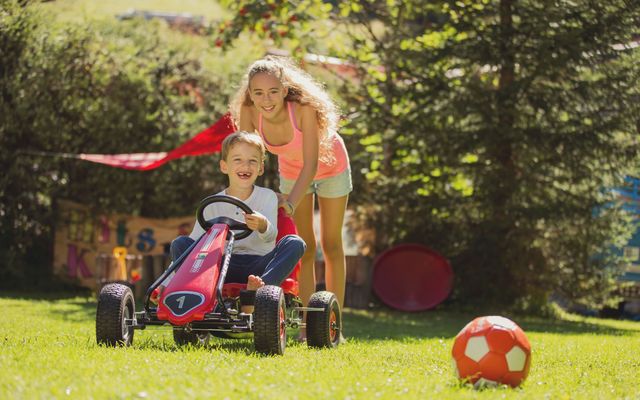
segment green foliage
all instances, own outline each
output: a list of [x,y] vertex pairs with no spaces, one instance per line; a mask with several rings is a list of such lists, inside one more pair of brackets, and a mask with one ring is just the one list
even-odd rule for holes
[[[404,240],[425,243],[452,259],[458,280],[456,298],[472,303],[481,300],[534,310],[544,306],[548,295],[556,290],[577,301],[603,303],[609,296],[621,260],[609,252],[611,245],[623,243],[633,225],[619,208],[609,207],[606,212],[598,212],[614,198],[602,190],[620,185],[625,174],[638,174],[639,50],[620,47],[637,39],[640,4],[621,0],[597,4],[585,1],[549,3],[503,0],[423,2],[422,0],[341,2],[333,11],[308,9],[316,18],[331,18],[337,30],[345,30],[350,44],[325,43],[335,55],[349,60],[360,71],[359,80],[341,90],[350,120],[343,131],[351,135],[348,141],[357,180],[352,202],[358,203],[362,226],[377,231],[371,246],[378,252]],[[258,20],[253,14],[232,20],[245,30]],[[284,4],[278,15],[291,15],[294,7]],[[263,7],[267,3],[246,1],[241,6]],[[293,41],[307,33],[286,32]],[[357,179],[360,171],[367,180]]]
[[51,23],[29,6],[20,7],[17,2],[2,0],[0,50],[2,62],[0,110],[0,168],[3,172],[0,182],[0,279],[7,286],[14,279],[46,278],[54,225],[55,199],[70,199],[90,206],[96,214],[103,212],[120,212],[152,217],[162,217],[192,214],[199,199],[224,185],[224,176],[217,173],[215,157],[186,158],[149,172],[128,171],[49,154],[118,153],[169,151],[209,125],[226,112],[228,98],[234,88],[228,85],[230,74],[239,75],[243,57],[227,62],[224,75],[210,68],[211,62],[176,38],[165,24],[155,21],[94,21],[90,26],[72,23]]
[[[608,302],[620,259],[609,249],[624,242],[632,225],[605,189],[619,185],[625,174],[638,175],[639,50],[619,47],[638,38],[639,4],[627,1],[546,3],[503,0],[425,2],[416,0],[323,2],[223,1],[233,17],[218,26],[211,45],[220,47],[226,52],[171,35],[163,23],[138,21],[112,23],[105,19],[84,25],[50,23],[16,0],[0,0],[0,171],[0,281],[43,272],[27,266],[46,265],[56,198],[66,197],[88,204],[96,211],[117,211],[157,217],[190,213],[199,198],[224,184],[211,158],[184,159],[147,173],[124,171],[70,159],[39,156],[37,152],[86,153],[169,151],[225,112],[227,100],[245,65],[263,51],[255,38],[289,49],[298,58],[307,50],[344,58],[359,74],[353,82],[325,73],[348,118],[341,131],[349,148],[355,180],[351,204],[357,206],[361,232],[376,232],[363,246],[379,252],[398,242],[421,242],[451,258],[457,275],[456,298],[467,302],[485,301],[532,309],[542,307],[551,291],[588,304]],[[264,184],[274,187],[275,163],[271,163]]]
[[[534,2],[505,1],[428,4],[407,2],[386,7],[365,6],[366,15],[351,16],[370,26],[370,18],[383,21],[386,31],[377,35],[370,29],[356,40],[355,58],[365,61],[373,51],[377,56],[373,61],[385,73],[369,74],[365,80],[368,111],[361,109],[369,133],[382,135],[382,151],[374,155],[371,171],[380,173],[371,182],[372,203],[399,202],[395,216],[381,215],[374,224],[387,227],[378,248],[400,240],[419,240],[452,256],[458,279],[458,297],[474,303],[479,299],[534,309],[543,305],[549,292],[559,290],[572,299],[605,298],[615,272],[592,258],[625,236],[624,216],[615,209],[594,217],[594,211],[613,199],[601,189],[619,185],[624,174],[633,172],[631,165],[638,151],[637,53],[616,51],[611,45],[631,42],[635,14],[620,1],[601,8],[582,2],[541,8]],[[608,266],[618,267],[619,260],[608,258]]]
[[327,4],[319,0],[305,0],[294,3],[274,0],[258,1],[244,0],[238,1],[224,0],[220,3],[228,8],[232,17],[220,23],[216,36],[215,45],[224,49],[231,48],[242,32],[249,32],[254,33],[263,38],[271,40],[276,46],[282,46],[286,40],[288,47],[303,50],[307,46],[313,45],[317,39],[316,33],[310,34],[315,21],[324,17],[331,8],[331,4]]

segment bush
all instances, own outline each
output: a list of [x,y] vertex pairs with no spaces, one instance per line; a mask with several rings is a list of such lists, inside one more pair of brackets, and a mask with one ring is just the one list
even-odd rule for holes
[[96,212],[119,212],[151,217],[162,217],[192,214],[198,201],[206,194],[219,189],[225,182],[212,157],[186,158],[149,172],[134,172],[81,161],[64,155],[83,153],[122,153],[168,151],[208,126],[225,113],[229,95],[234,89],[227,84],[230,75],[240,75],[244,60],[241,56],[227,64],[224,75],[205,66],[213,63],[206,56],[194,55],[176,33],[158,21],[93,22],[91,26],[69,24],[57,25],[14,1],[2,0],[0,51],[2,62],[0,112],[3,118],[0,128],[0,170],[4,171],[0,184],[0,281],[5,284],[16,279],[33,278],[47,273],[55,219],[55,199],[62,198],[78,201],[89,206]]

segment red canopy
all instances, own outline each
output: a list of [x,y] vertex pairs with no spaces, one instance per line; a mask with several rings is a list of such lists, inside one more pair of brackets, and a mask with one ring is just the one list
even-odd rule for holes
[[79,158],[85,160],[108,165],[115,167],[133,170],[150,170],[158,167],[169,161],[182,157],[216,153],[220,151],[222,142],[226,136],[237,130],[229,113],[225,115],[212,125],[195,136],[177,148],[169,152],[141,153],[119,154],[80,154]]

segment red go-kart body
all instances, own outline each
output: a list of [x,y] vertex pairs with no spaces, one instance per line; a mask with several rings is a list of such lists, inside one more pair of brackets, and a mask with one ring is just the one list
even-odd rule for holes
[[173,325],[183,325],[190,322],[204,319],[204,315],[213,310],[216,304],[216,299],[214,295],[214,291],[220,272],[220,267],[223,260],[223,253],[228,227],[219,223],[208,230],[188,255],[163,292],[157,310],[157,318],[161,320],[167,320]]
[[[224,259],[224,250],[229,227],[224,224],[218,224],[211,227],[198,242],[188,255],[163,292],[161,296],[157,310],[157,319],[166,320],[173,325],[184,325],[190,322],[203,320],[205,315],[214,309],[218,300],[215,295],[215,289]],[[296,229],[292,219],[279,208],[278,219],[278,240],[288,234],[297,234]],[[297,275],[299,268],[298,264],[289,278],[284,281],[281,286],[285,294],[298,295],[298,288]],[[222,294],[223,298],[237,297],[246,288],[246,284],[234,283],[225,283],[222,288]]]

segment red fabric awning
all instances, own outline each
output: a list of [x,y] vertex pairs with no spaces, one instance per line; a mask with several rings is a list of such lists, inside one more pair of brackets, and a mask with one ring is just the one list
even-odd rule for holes
[[149,170],[154,169],[172,160],[183,157],[210,154],[220,152],[222,142],[226,136],[237,130],[229,113],[225,115],[212,125],[198,134],[194,137],[170,152],[139,153],[121,154],[80,154],[79,158],[85,160],[131,170]]

